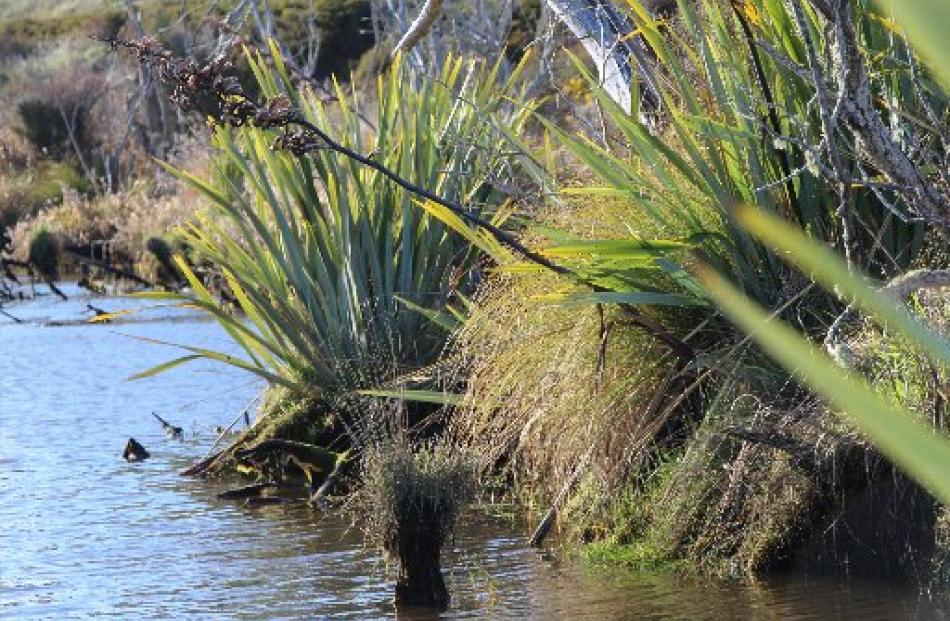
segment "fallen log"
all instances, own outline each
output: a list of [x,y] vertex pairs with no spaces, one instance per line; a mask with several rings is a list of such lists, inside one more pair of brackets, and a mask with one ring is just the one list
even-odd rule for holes
[[179,472],[179,476],[199,476],[203,474],[225,453],[227,449],[222,449],[215,452],[186,469]]
[[218,499],[247,499],[260,497],[263,492],[269,489],[275,489],[279,486],[275,483],[271,482],[269,483],[256,483],[233,489],[228,490],[217,495]]
[[97,267],[121,277],[151,288],[155,287],[154,283],[130,271],[120,268],[115,267],[104,262],[81,253],[77,252],[75,248],[66,248],[63,253],[75,260],[84,263]]

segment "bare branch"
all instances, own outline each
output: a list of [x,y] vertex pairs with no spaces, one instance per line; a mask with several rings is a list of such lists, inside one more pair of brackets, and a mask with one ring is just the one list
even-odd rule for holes
[[427,34],[438,17],[441,11],[443,0],[426,0],[418,16],[412,23],[407,31],[393,49],[393,55],[400,53],[406,53],[412,50],[419,41]]

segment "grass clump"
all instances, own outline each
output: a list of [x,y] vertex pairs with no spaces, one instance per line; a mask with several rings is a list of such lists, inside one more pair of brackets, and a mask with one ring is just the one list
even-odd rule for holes
[[473,468],[465,454],[445,445],[427,445],[414,449],[403,439],[374,447],[364,458],[362,479],[363,485],[358,498],[366,518],[365,530],[369,539],[377,543],[397,566],[396,605],[425,605],[443,608],[448,605],[449,597],[440,568],[441,549],[453,531],[460,512],[471,496],[473,489]]
[[465,366],[467,385],[463,403],[451,422],[459,434],[477,447],[488,471],[500,463],[510,467],[509,474],[516,487],[538,497],[555,497],[559,487],[575,470],[590,463],[603,465],[602,476],[611,481],[623,480],[627,470],[640,456],[636,448],[650,441],[653,421],[644,419],[654,382],[658,382],[670,363],[650,341],[638,333],[617,328],[605,334],[605,327],[622,320],[618,313],[606,308],[602,317],[594,307],[573,308],[538,300],[558,284],[554,277],[534,274],[495,277],[475,297],[476,307],[453,341],[454,351],[458,352]]
[[[597,480],[603,499],[607,498],[633,474],[653,467],[652,453],[672,429],[661,418],[661,409],[652,399],[677,360],[647,335],[631,327],[624,312],[616,306],[564,302],[565,298],[584,290],[555,275],[504,264],[485,281],[475,297],[469,317],[453,336],[451,352],[459,358],[465,381],[464,399],[451,422],[457,433],[479,449],[485,471],[500,468],[525,500],[546,506],[578,468]],[[622,230],[636,230],[648,238],[663,229],[632,211],[623,200],[599,198],[585,201],[569,200],[538,215],[538,236],[556,228],[577,240],[622,236]],[[667,318],[695,316],[695,309],[657,308],[656,313]],[[654,274],[654,286],[662,285],[664,274]]]
[[[851,425],[841,421],[834,412],[814,398],[801,395],[786,400],[753,396],[764,394],[768,385],[756,384],[747,370],[737,381],[722,388],[716,402],[730,405],[724,410],[709,410],[705,421],[651,496],[642,495],[634,505],[650,507],[646,519],[635,513],[644,541],[660,541],[670,557],[683,559],[704,572],[727,577],[754,577],[779,570],[885,575],[927,584],[931,579],[931,565],[942,567],[940,507],[933,497],[881,455]],[[854,366],[880,394],[941,434],[946,434],[945,402],[941,386],[945,386],[948,368],[933,363],[904,339],[871,321],[861,321],[849,331],[848,341]],[[948,334],[947,297],[927,291],[916,297],[917,314],[940,334]]]

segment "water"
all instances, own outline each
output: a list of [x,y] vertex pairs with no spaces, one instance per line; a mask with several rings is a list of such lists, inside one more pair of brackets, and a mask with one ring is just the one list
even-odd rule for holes
[[[155,309],[104,326],[83,324],[88,301],[109,311],[146,305],[129,299],[87,298],[76,287],[65,287],[70,302],[48,297],[4,309],[27,321],[18,325],[0,315],[0,619],[393,619],[392,588],[379,555],[363,547],[359,536],[346,521],[311,510],[302,502],[254,508],[214,497],[223,487],[181,477],[175,474],[205,453],[214,439],[213,426],[227,425],[262,388],[246,374],[221,366],[195,362],[157,377],[128,383],[123,379],[178,354],[175,350],[131,338],[139,336],[235,352],[220,329],[181,310]],[[469,515],[444,562],[453,603],[442,619],[950,619],[946,604],[886,582],[799,579],[747,587],[645,575],[601,568],[525,548],[524,529],[479,515]],[[139,440],[153,455],[146,463],[127,464],[119,456],[129,435]],[[154,410],[187,430],[184,442],[167,440],[149,413]],[[398,619],[435,618],[419,612],[399,614]]]

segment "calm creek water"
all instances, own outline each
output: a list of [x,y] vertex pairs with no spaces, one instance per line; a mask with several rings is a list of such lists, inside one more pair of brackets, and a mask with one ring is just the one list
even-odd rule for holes
[[[145,305],[128,299],[93,298],[67,285],[68,303],[50,296],[4,308],[27,322],[19,325],[0,315],[0,619],[411,619],[436,618],[422,613],[394,613],[391,604],[392,588],[379,555],[362,547],[359,535],[345,521],[310,510],[303,502],[254,508],[214,497],[223,487],[177,476],[177,472],[207,451],[214,439],[213,426],[227,425],[262,387],[243,373],[221,366],[193,363],[154,378],[127,383],[124,378],[175,356],[177,351],[128,337],[134,335],[233,351],[220,329],[181,310],[149,310],[111,324],[86,325],[88,302],[110,311]],[[598,568],[524,547],[524,528],[472,515],[460,529],[444,564],[454,603],[441,619],[950,619],[946,603],[885,582],[796,579],[748,588]],[[146,462],[128,465],[119,456],[129,435],[143,443],[153,456]],[[151,410],[187,429],[184,442],[166,440]]]

